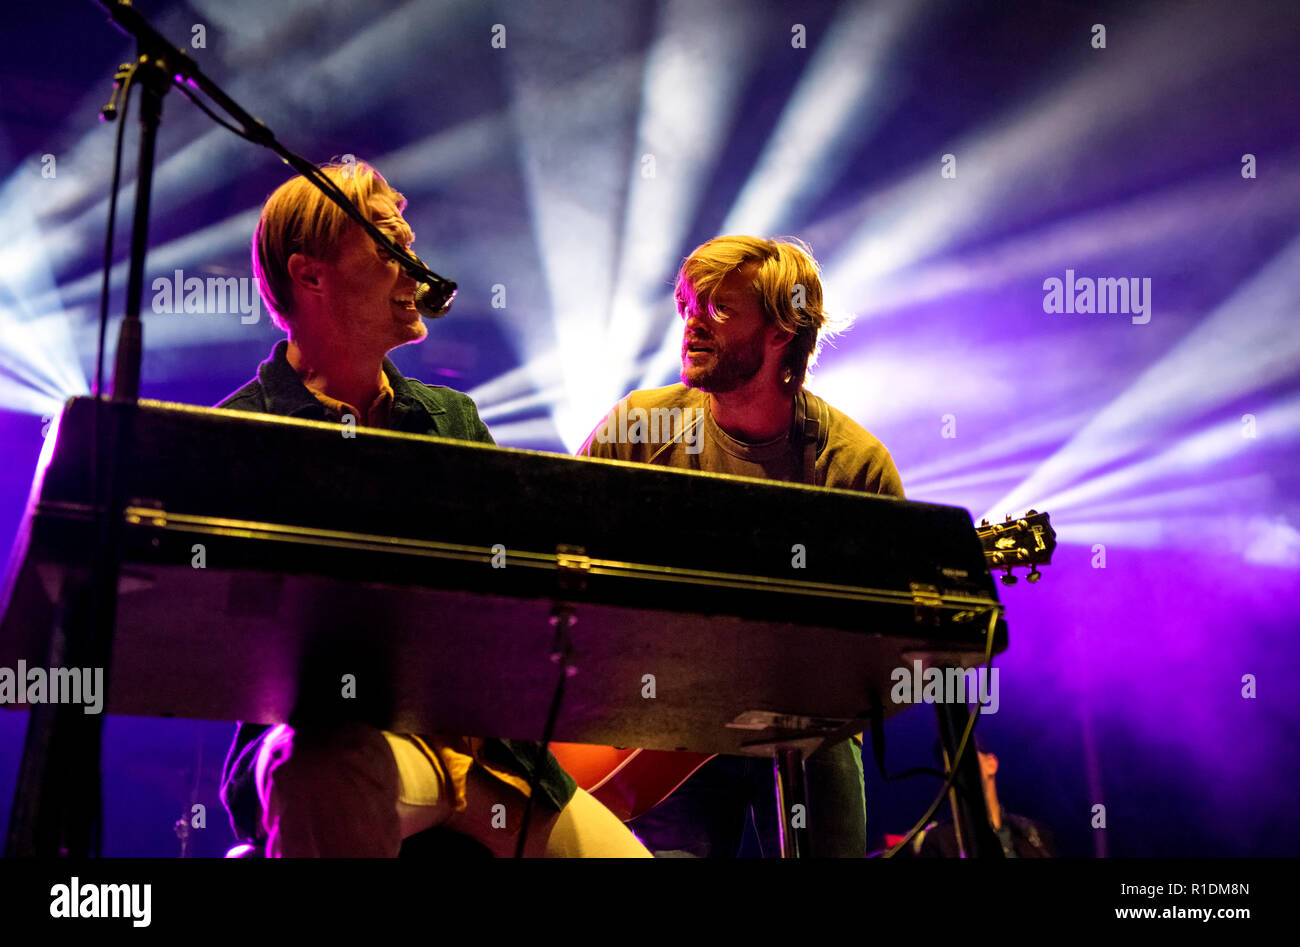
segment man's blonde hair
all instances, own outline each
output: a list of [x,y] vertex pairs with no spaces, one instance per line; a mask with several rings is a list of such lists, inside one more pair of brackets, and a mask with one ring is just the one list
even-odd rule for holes
[[[357,226],[351,218],[304,177],[299,175],[279,186],[266,201],[252,239],[252,265],[262,299],[277,327],[286,332],[293,315],[292,281],[288,271],[288,260],[295,252],[326,260],[333,259],[339,242],[350,226]],[[391,197],[400,213],[406,206],[405,197],[392,188],[379,172],[362,160],[346,160],[321,164],[320,170],[367,215],[371,216],[370,201],[374,196]]]
[[711,301],[719,285],[732,271],[748,264],[756,265],[752,286],[756,293],[765,319],[793,336],[786,349],[785,365],[792,385],[801,386],[819,351],[819,334],[829,319],[824,309],[819,266],[806,243],[794,238],[764,239],[743,235],[726,235],[709,240],[695,249],[680,267],[675,287],[675,296],[680,310],[695,297]]

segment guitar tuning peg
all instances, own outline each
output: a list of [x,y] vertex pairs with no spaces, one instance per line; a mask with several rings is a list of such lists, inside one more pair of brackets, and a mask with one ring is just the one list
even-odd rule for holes
[[1005,521],[1009,523],[1012,519],[1011,514],[1006,514],[1006,519]]
[[989,522],[986,517],[985,519],[982,519],[980,524],[981,528],[990,526]]
[[1031,583],[1036,583],[1042,578],[1042,573],[1035,566],[1028,574],[1026,578]]
[[1006,574],[1001,577],[1001,580],[1004,585],[1011,586],[1017,584],[1018,578],[1008,570]]

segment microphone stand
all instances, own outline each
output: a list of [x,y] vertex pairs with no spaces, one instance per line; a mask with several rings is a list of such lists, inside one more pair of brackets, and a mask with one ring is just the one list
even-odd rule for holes
[[[137,55],[131,84],[140,86],[140,135],[125,311],[118,335],[110,404],[105,408],[102,392],[97,392],[94,456],[91,473],[95,540],[88,568],[83,563],[68,569],[48,653],[48,667],[102,668],[105,694],[111,689],[111,664],[120,562],[119,550],[124,501],[121,472],[129,467],[131,421],[139,394],[142,341],[141,305],[157,132],[161,122],[163,98],[167,91],[169,62],[180,53],[153,31],[137,32]],[[102,852],[102,795],[101,790],[102,714],[85,714],[80,706],[34,704],[30,716],[6,842],[6,857],[98,857]]]
[[[96,420],[91,472],[96,542],[88,563],[69,563],[47,652],[47,667],[103,668],[104,694],[110,693],[111,662],[117,605],[122,520],[125,507],[123,471],[130,468],[131,427],[139,396],[142,354],[141,305],[157,132],[162,118],[162,100],[173,82],[192,99],[189,89],[199,90],[228,114],[242,127],[226,126],[248,140],[272,150],[334,202],[418,282],[422,311],[432,317],[445,313],[457,291],[456,284],[434,273],[416,256],[390,239],[311,163],[281,145],[266,125],[249,114],[201,72],[189,55],[168,41],[126,0],[95,0],[123,33],[136,39],[137,53],[131,85],[141,86],[137,180],[124,317],[119,330],[110,401],[105,405],[102,392],[96,391]],[[102,849],[102,795],[101,790],[102,714],[85,714],[81,705],[38,703],[31,707],[4,851],[7,857],[99,857]],[[200,108],[224,126],[224,122],[195,99]]]
[[[118,27],[151,50],[180,89],[189,96],[189,89],[197,89],[214,102],[241,127],[226,126],[243,138],[273,151],[287,164],[306,178],[360,226],[383,248],[398,260],[406,272],[419,282],[430,284],[433,295],[444,297],[448,304],[457,292],[457,285],[433,272],[417,257],[390,239],[311,163],[282,145],[264,123],[252,116],[203,73],[187,53],[171,44],[138,12],[125,0],[92,0],[107,11]],[[207,113],[221,124],[226,124],[213,114]]]

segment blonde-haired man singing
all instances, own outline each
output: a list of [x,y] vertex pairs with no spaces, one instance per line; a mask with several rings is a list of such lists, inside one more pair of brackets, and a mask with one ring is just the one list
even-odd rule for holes
[[[221,795],[237,837],[251,850],[274,856],[397,856],[405,838],[437,825],[477,840],[498,856],[512,855],[532,774],[537,773],[539,789],[526,855],[648,857],[648,852],[606,808],[578,788],[550,753],[539,761],[537,744],[430,734],[396,734],[357,723],[307,723],[297,727],[240,725],[223,770]],[[413,302],[416,283],[367,233],[305,179],[297,176],[278,188],[266,202],[253,239],[253,265],[261,293],[276,325],[287,333],[249,383],[220,403],[222,408],[337,422],[350,415],[356,424],[493,443],[471,399],[462,393],[404,377],[385,356],[395,347],[422,340],[428,332]],[[321,169],[377,226],[405,248],[414,236],[402,215],[407,201],[365,162],[350,162]],[[409,477],[401,489],[420,490],[418,475]]]
[[[724,235],[695,248],[679,270],[674,294],[684,326],[681,354],[681,385],[629,393],[596,429],[579,452],[591,456],[832,487],[904,497],[898,472],[884,444],[845,415],[802,387],[826,322],[818,264],[802,242]],[[700,769],[669,798],[631,824],[637,833],[657,855],[736,857],[750,812],[764,855],[779,852],[771,764],[764,759],[718,756]],[[865,855],[865,809],[860,743],[851,739],[807,759],[809,843],[813,857],[860,857]],[[679,416],[686,420],[668,436],[629,438],[627,418]],[[654,426],[633,425],[632,431],[654,431]]]

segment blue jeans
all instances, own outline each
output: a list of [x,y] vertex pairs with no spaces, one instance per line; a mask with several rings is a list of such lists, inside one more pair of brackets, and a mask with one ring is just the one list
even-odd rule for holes
[[[780,857],[772,759],[756,757],[718,756],[706,763],[667,799],[628,825],[657,857],[735,858],[739,854],[747,820],[751,820],[764,857]],[[810,756],[805,762],[808,797],[807,823],[811,857],[865,857],[866,850],[865,797],[860,747],[851,739]]]

